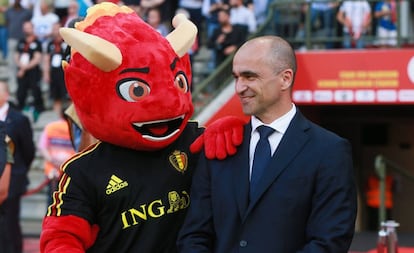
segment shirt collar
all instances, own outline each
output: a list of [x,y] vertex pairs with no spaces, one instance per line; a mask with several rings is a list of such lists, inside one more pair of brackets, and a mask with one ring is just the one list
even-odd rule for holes
[[269,124],[265,124],[258,119],[257,117],[253,116],[252,115],[251,122],[252,128],[252,132],[256,131],[257,127],[264,125],[268,126],[274,129],[278,132],[282,134],[284,134],[286,131],[297,110],[294,104],[292,104],[292,108],[285,114]]
[[6,117],[7,117],[7,113],[9,109],[9,103],[7,102],[2,106],[0,108],[0,119],[1,121],[5,121]]

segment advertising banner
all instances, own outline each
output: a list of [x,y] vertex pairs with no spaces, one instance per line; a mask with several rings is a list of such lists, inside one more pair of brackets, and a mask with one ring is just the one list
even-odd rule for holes
[[[293,88],[293,101],[298,105],[403,105],[414,105],[414,49],[369,49],[365,50],[340,50],[296,52],[298,69]],[[222,116],[229,115],[235,115],[249,120],[249,117],[243,114],[239,100],[234,91],[234,83],[231,83],[228,92],[224,92],[223,96],[218,98],[216,103],[220,105],[211,110],[206,110],[208,115],[202,122],[206,122],[207,125]]]
[[414,50],[410,49],[380,50],[377,49],[373,50],[348,50],[297,52],[298,69],[296,79],[294,86],[293,99],[297,104],[408,104],[414,104]]

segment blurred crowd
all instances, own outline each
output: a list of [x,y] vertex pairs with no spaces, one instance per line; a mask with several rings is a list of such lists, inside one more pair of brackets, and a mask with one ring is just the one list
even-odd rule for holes
[[[408,1],[387,0],[381,1],[324,1],[246,0],[109,0],[117,4],[129,6],[151,26],[165,36],[172,30],[171,21],[174,15],[182,13],[192,20],[199,29],[198,38],[189,53],[193,58],[202,47],[208,49],[209,55],[207,70],[211,72],[239,47],[251,35],[256,33],[266,22],[266,27],[262,33],[275,34],[285,38],[297,49],[307,48],[306,39],[320,37],[317,47],[325,49],[340,48],[397,47],[397,27],[400,23],[398,5],[410,8],[409,15],[412,15],[413,4]],[[69,99],[65,87],[60,63],[65,57],[66,45],[58,33],[60,27],[67,27],[86,15],[87,8],[104,0],[0,0],[0,47],[1,53],[0,62],[7,63],[9,68],[8,75],[9,84],[17,107],[22,110],[31,110],[34,119],[50,105],[58,114]],[[42,90],[48,90],[50,100],[43,102]],[[414,22],[407,21],[407,25]]]

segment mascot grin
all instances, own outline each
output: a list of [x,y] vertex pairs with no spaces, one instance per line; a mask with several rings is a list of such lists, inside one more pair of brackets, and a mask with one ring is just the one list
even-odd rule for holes
[[144,139],[155,141],[161,141],[170,138],[179,132],[179,129],[183,122],[184,115],[174,119],[168,120],[164,120],[152,122],[133,123],[134,128],[141,134]]

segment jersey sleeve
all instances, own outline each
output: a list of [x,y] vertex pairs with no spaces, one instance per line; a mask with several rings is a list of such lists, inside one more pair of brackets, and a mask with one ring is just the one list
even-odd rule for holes
[[72,163],[69,161],[62,167],[64,172],[59,182],[57,190],[53,194],[53,202],[48,208],[46,216],[61,216],[72,215],[83,218],[91,224],[95,223],[94,209],[96,208],[96,203],[97,197],[94,190],[93,179],[91,181],[92,175],[89,175],[87,166],[82,166],[77,162]]

